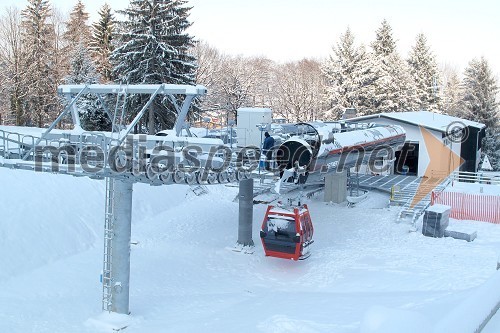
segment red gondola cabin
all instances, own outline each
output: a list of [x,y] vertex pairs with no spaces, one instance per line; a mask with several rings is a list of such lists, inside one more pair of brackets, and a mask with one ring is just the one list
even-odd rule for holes
[[309,247],[313,242],[312,238],[314,230],[307,205],[283,207],[268,206],[261,230],[260,235],[266,256],[297,260],[309,257]]

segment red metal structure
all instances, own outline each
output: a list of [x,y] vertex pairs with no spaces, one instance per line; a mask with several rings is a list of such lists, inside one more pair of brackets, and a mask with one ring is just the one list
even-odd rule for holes
[[297,260],[306,258],[310,255],[309,248],[314,241],[312,239],[314,230],[307,205],[283,207],[268,206],[265,217],[262,224],[260,235],[266,256],[270,256],[279,258]]

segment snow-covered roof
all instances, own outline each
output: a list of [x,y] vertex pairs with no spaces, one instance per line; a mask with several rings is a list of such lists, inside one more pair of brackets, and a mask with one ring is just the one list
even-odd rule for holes
[[410,124],[418,126],[422,126],[426,128],[446,133],[449,125],[455,122],[459,122],[467,126],[474,127],[479,129],[486,128],[485,124],[480,123],[452,116],[426,111],[415,111],[411,112],[402,112],[382,113],[358,117],[347,120],[350,122],[356,122],[379,118],[384,118],[391,119]]
[[237,112],[240,113],[240,112],[257,113],[268,113],[273,111],[269,108],[238,108]]

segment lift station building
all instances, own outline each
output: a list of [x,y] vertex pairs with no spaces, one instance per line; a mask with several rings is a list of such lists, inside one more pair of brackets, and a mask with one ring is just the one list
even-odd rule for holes
[[[429,163],[429,156],[421,128],[425,129],[446,146],[465,161],[460,167],[460,171],[477,172],[481,156],[481,142],[485,134],[486,125],[479,123],[447,115],[425,111],[417,111],[415,112],[403,112],[383,113],[352,118],[344,121],[351,123],[372,123],[384,125],[398,125],[402,127],[406,130],[406,141],[402,150],[397,152],[394,167],[395,173],[403,173],[418,176],[423,176]],[[452,166],[452,161],[444,161],[453,158],[452,153],[447,156],[441,156],[442,162]],[[405,156],[404,162],[400,157]]]

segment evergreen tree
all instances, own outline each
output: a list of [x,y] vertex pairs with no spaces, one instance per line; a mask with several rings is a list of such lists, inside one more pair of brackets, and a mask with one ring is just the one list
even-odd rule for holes
[[392,28],[386,20],[384,19],[381,24],[380,28],[376,30],[376,39],[372,42],[371,46],[375,55],[380,56],[387,56],[395,52],[396,52],[396,43],[393,37],[392,32]]
[[64,24],[65,28],[62,38],[63,42],[61,60],[61,67],[64,67],[63,73],[63,78],[68,73],[73,54],[82,45],[87,47],[90,39],[90,28],[87,23],[90,15],[85,11],[85,7],[81,0],[78,1],[70,13],[69,18]]
[[[80,97],[80,98],[77,102],[77,107],[80,113],[82,126],[85,130],[94,131],[111,131],[111,121],[100,104],[100,102],[95,95],[88,94]],[[65,80],[67,84],[94,84],[98,82],[98,75],[87,48],[86,46],[80,43],[72,53],[70,64],[70,71]]]
[[424,34],[421,33],[417,35],[415,46],[413,46],[409,56],[408,63],[410,67],[410,73],[415,83],[417,104],[419,104],[419,108],[428,111],[439,111],[439,100],[438,87],[440,80],[436,61],[427,44],[427,40]]
[[[188,20],[190,7],[185,7],[186,1],[182,0],[131,0],[128,8],[119,12],[128,19],[119,23],[119,30],[117,34],[118,46],[111,54],[111,61],[113,65],[113,74],[120,83],[135,84],[143,83],[154,84],[162,83],[179,84],[194,84],[196,66],[194,57],[189,54],[189,49],[194,46],[193,37],[186,33],[186,29],[192,24]],[[162,127],[172,126],[175,121],[175,111],[166,97],[162,100],[158,98],[152,104],[149,110],[149,118],[147,126],[148,133],[153,133]],[[130,101],[132,108],[142,105],[139,96]]]
[[87,22],[89,18],[89,14],[85,10],[85,6],[81,0],[78,0],[77,4],[73,8],[72,12],[70,14],[69,19],[66,24],[66,30],[64,34],[64,38],[69,45],[67,46],[71,49],[81,44],[86,46],[89,43],[91,34],[90,33],[90,28]]
[[462,109],[462,116],[467,119],[482,123],[487,126],[486,136],[483,140],[483,152],[488,155],[491,164],[494,170],[500,170],[500,126],[498,113],[499,109],[499,103],[497,100],[497,95],[499,91],[496,80],[492,73],[488,63],[483,56],[480,60],[475,59],[471,61],[465,71],[463,82]]
[[492,167],[494,171],[500,171],[500,128],[488,128],[486,131],[486,135],[482,142],[482,150],[483,154],[482,158],[484,159],[484,155],[486,154]]
[[442,100],[442,109],[444,113],[457,117],[463,117],[462,112],[462,107],[461,98],[462,100],[461,82],[458,74],[456,70],[452,69],[445,69],[443,76],[444,78],[444,86]]
[[49,116],[56,108],[57,103],[56,94],[54,87],[52,74],[53,70],[52,66],[53,44],[54,32],[48,22],[51,14],[50,7],[47,0],[28,0],[28,5],[22,12],[22,29],[23,61],[24,73],[22,78],[27,94],[25,101],[25,118],[23,124],[28,125],[42,127],[49,120]]
[[398,112],[407,111],[415,109],[415,85],[409,73],[409,69],[407,63],[402,60],[396,50],[396,44],[392,34],[392,29],[384,19],[381,26],[376,32],[376,40],[371,44],[373,51],[370,58],[371,66],[373,73],[373,82],[366,97],[374,113],[387,112]]
[[462,100],[463,106],[463,114],[464,118],[486,124],[490,128],[495,128],[498,124],[498,109],[499,103],[497,100],[497,95],[499,91],[495,77],[494,77],[486,59],[483,57],[479,60],[475,59],[471,61],[465,71],[463,82],[463,96]]
[[369,113],[368,105],[366,97],[369,86],[372,81],[373,73],[368,65],[368,56],[363,46],[359,47],[355,46],[354,41],[354,36],[348,27],[345,34],[341,35],[340,40],[333,49],[333,55],[331,55],[323,67],[323,72],[327,80],[328,84],[326,95],[327,100],[330,106],[329,114],[329,118],[339,119],[343,114],[346,108],[356,108],[359,115]]
[[79,43],[71,54],[70,70],[68,76],[65,78],[66,84],[94,84],[98,82],[98,75],[92,60],[90,57],[89,52],[85,45]]
[[114,31],[114,17],[109,6],[106,2],[99,11],[99,20],[92,25],[92,34],[90,44],[90,49],[98,72],[104,82],[112,81],[111,71],[113,70],[109,60],[111,54],[113,50],[113,44],[112,46]]

